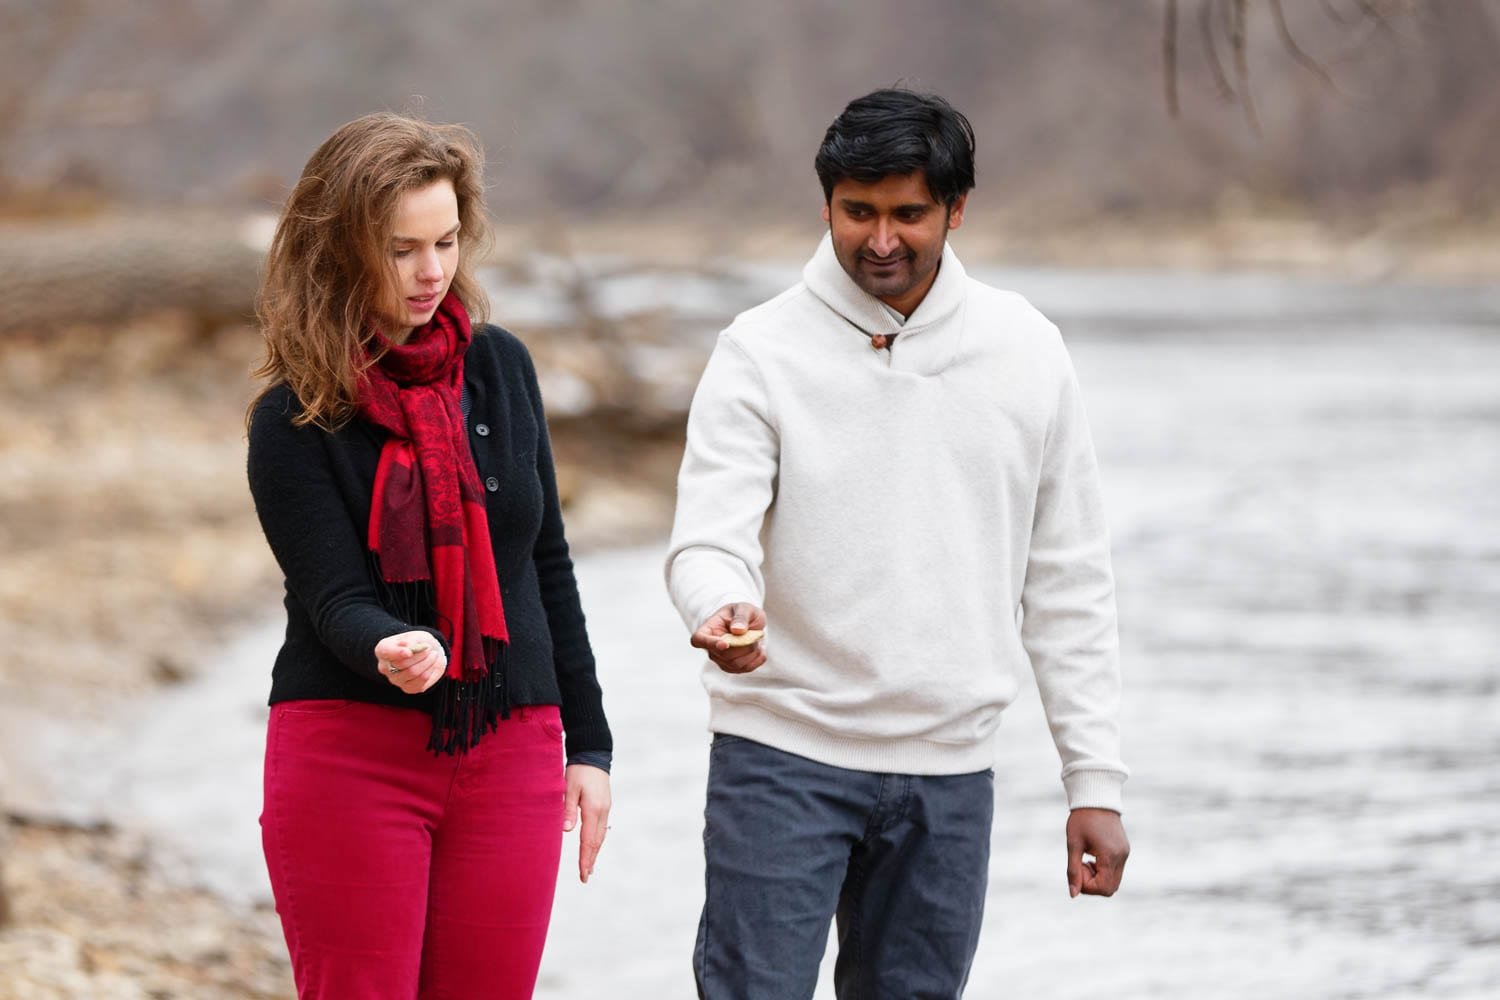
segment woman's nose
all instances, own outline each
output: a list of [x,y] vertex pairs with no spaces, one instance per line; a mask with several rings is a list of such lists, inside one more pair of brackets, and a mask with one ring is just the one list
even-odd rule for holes
[[434,282],[441,281],[443,274],[441,262],[436,252],[428,252],[423,254],[417,274],[418,280],[425,282]]

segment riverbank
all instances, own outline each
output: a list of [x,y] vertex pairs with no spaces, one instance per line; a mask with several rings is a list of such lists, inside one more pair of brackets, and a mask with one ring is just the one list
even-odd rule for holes
[[[1143,901],[1197,912],[1219,962],[1268,928],[1338,924],[1340,962],[1367,960],[1358,927],[1420,932],[1431,982],[1487,987],[1494,967],[1454,955],[1454,941],[1493,941],[1494,910],[1452,884],[1461,853],[1485,856],[1495,836],[1482,813],[1445,810],[1442,799],[1489,796],[1495,750],[1479,712],[1494,703],[1492,602],[1497,558],[1459,530],[1493,517],[1493,313],[1438,288],[1392,297],[1385,282],[1348,278],[1336,288],[1262,275],[1203,278],[1032,272],[1016,275],[1050,314],[1066,308],[1106,470],[1135,683],[1132,762],[1140,767]],[[0,337],[0,564],[0,616],[15,653],[0,660],[0,997],[289,997],[280,932],[268,907],[197,887],[160,838],[112,826],[52,784],[70,748],[27,737],[38,718],[85,736],[222,668],[226,645],[276,606],[280,581],[257,530],[244,484],[242,422],[256,337],[243,326],[205,331],[189,317],[159,316],[110,327]],[[585,554],[661,537],[680,441],[669,419],[630,424],[616,412],[602,422],[568,415],[554,421],[574,543]],[[621,849],[645,827],[668,864],[691,852],[701,698],[689,682],[662,744],[636,745],[621,776]],[[641,635],[629,601],[606,602],[596,620],[633,640],[607,657],[618,678],[622,732],[666,733],[627,676],[668,663],[680,633]],[[639,911],[652,888],[618,875],[581,895],[564,886],[558,905],[589,942],[611,939],[611,915]],[[1026,782],[1003,835],[1027,835],[1055,803],[1046,746],[1025,751]],[[1383,890],[1377,909],[1307,876],[1306,844]],[[1005,948],[987,959],[1044,991],[1045,969],[1015,963],[1036,950],[1017,917],[1000,912]],[[660,975],[678,983],[679,954],[645,967],[649,942],[625,934],[614,954],[649,997]],[[598,995],[599,972],[561,940],[549,996]],[[1051,839],[1022,849],[1023,868],[996,875],[1005,891],[1042,892],[1055,861]],[[665,612],[650,557],[622,569],[592,569],[614,593],[650,592],[653,613]],[[1290,962],[1276,985],[1237,965],[1245,996],[1320,996],[1272,987],[1314,981],[1307,963]],[[1151,970],[1133,969],[1142,995],[1205,996],[1177,955],[1156,965],[1179,978],[1156,989]],[[1200,881],[1148,861],[1176,850],[1202,872],[1219,870],[1217,850],[1261,861]],[[1406,809],[1397,848],[1367,825],[1358,842],[1340,842],[1328,831]],[[1156,949],[1195,938],[1151,906],[1136,912]],[[1165,820],[1191,801],[1212,835],[1175,838]],[[1211,752],[1223,781],[1209,788],[1174,764]],[[676,936],[693,900],[673,897],[658,926],[662,937]],[[559,348],[559,362],[587,354],[604,367],[612,355],[584,341]],[[1345,705],[1359,726],[1332,727],[1319,706]],[[1360,965],[1370,996],[1382,996],[1382,965]],[[1361,773],[1376,767],[1396,782],[1363,793]],[[1158,338],[1161,303],[1177,311],[1173,333]],[[1226,717],[1217,693],[1232,681],[1239,710]],[[1049,927],[1069,938],[1072,917],[1048,910]],[[1020,731],[1045,739],[1039,718],[1018,713]],[[672,807],[648,821],[644,803],[666,795]],[[1135,938],[1110,918],[1122,959]],[[1254,904],[1220,919],[1225,897]],[[1310,898],[1302,884],[1324,885],[1332,898]],[[1279,824],[1257,826],[1263,804]],[[589,249],[611,250],[600,229]]]

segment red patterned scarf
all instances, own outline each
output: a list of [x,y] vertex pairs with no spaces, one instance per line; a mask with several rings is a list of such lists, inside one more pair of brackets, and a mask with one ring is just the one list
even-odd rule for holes
[[485,509],[484,494],[470,449],[460,403],[466,350],[472,337],[470,320],[461,301],[450,291],[427,324],[414,330],[403,344],[393,345],[376,335],[387,351],[367,370],[361,393],[360,416],[389,433],[378,462],[370,514],[368,544],[384,582],[395,584],[432,581],[438,626],[450,645],[447,681],[440,686],[430,749],[446,752],[465,751],[496,724],[496,682],[490,671],[508,636]]

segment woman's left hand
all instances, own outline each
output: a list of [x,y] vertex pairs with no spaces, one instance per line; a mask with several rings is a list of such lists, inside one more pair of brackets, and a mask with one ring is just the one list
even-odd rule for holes
[[581,821],[579,852],[579,873],[581,882],[586,883],[593,872],[597,856],[606,836],[611,805],[609,774],[604,770],[585,764],[576,764],[565,767],[566,782],[564,832],[571,832]]

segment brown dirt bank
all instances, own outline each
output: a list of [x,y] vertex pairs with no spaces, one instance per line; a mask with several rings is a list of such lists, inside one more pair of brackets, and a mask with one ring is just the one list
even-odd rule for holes
[[[184,680],[237,628],[276,609],[281,579],[259,533],[245,482],[243,416],[251,389],[246,374],[260,347],[253,329],[234,325],[205,333],[190,317],[168,314],[141,318],[119,326],[12,332],[0,338],[0,567],[0,624],[15,649],[46,651],[44,657],[0,657],[6,697],[0,709],[0,999],[79,997],[290,997],[289,975],[274,912],[232,908],[210,893],[183,887],[163,872],[151,844],[129,833],[62,818],[68,810],[49,807],[43,761],[24,741],[29,719],[41,715],[86,726],[124,699]],[[575,548],[640,541],[664,531],[667,493],[681,447],[675,427],[561,421],[553,430]]]

